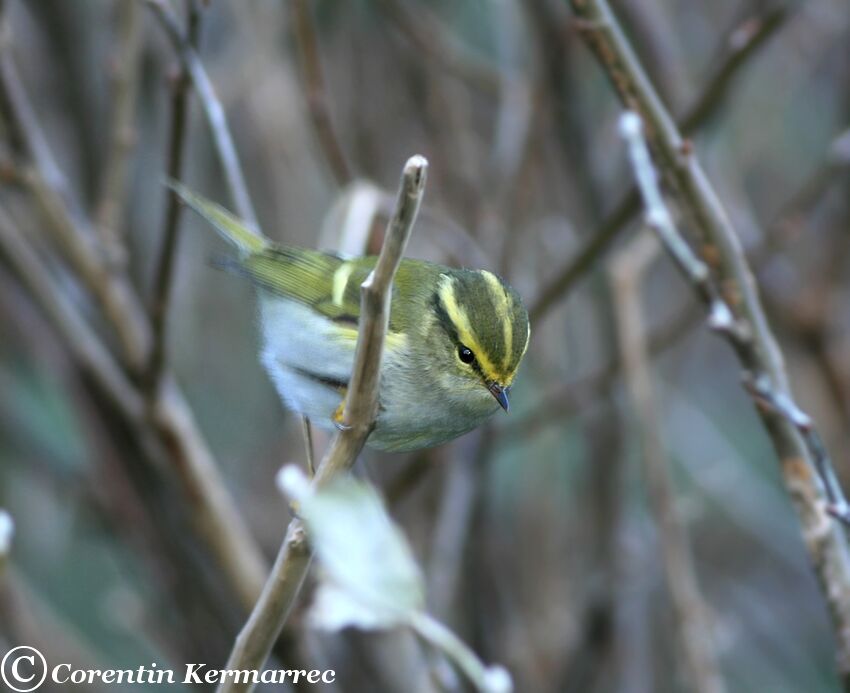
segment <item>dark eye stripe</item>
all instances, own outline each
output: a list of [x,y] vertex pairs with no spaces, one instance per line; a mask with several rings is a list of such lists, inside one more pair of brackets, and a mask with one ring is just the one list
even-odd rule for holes
[[[435,292],[432,297],[432,302],[438,321],[449,336],[456,348],[460,349],[463,345],[460,340],[457,330],[450,318],[448,313],[442,303],[439,293]],[[475,357],[469,364],[473,370],[483,379],[484,377],[483,373],[477,359]]]

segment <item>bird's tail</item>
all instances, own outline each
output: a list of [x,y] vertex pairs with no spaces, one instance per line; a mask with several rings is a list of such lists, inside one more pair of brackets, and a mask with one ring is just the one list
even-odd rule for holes
[[243,222],[219,205],[191,191],[177,181],[170,180],[166,183],[179,197],[182,201],[211,224],[220,234],[224,238],[236,247],[242,256],[247,256],[263,251],[269,244],[269,240],[258,231],[254,231]]

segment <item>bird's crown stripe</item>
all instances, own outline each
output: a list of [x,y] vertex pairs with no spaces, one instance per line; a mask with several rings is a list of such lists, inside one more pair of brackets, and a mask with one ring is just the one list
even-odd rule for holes
[[504,355],[502,361],[502,369],[505,373],[510,369],[513,346],[513,323],[508,296],[502,283],[495,275],[488,271],[482,269],[480,273],[484,278],[492,297],[495,312],[502,324],[503,329]]

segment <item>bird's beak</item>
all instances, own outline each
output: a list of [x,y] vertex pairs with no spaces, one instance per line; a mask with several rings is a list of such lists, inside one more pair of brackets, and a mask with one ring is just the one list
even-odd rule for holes
[[508,388],[503,387],[497,383],[493,382],[488,384],[488,390],[493,396],[506,413],[509,411],[509,401],[507,395]]

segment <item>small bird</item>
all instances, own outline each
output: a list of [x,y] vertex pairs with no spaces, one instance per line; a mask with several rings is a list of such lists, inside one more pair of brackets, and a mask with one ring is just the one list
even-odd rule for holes
[[[529,343],[529,316],[517,292],[494,274],[485,270],[454,269],[433,263],[404,258],[393,282],[388,331],[385,340],[379,391],[379,412],[367,445],[387,451],[409,451],[444,443],[480,425],[500,408],[509,411],[508,393]],[[330,430],[338,419],[353,365],[360,309],[360,287],[377,262],[376,256],[347,259],[331,253],[279,245],[252,231],[223,208],[175,183],[173,190],[239,251],[239,259],[228,266],[251,279],[257,288],[262,339],[261,360],[285,404],[318,426]]]

